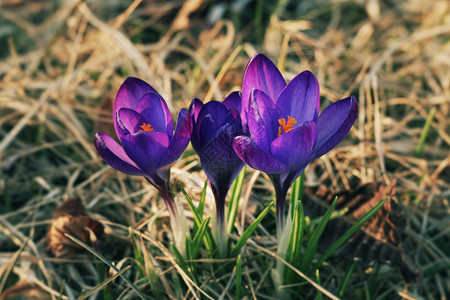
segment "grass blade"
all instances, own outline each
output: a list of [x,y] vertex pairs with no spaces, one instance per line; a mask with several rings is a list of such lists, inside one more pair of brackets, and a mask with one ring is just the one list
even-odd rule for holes
[[335,206],[337,202],[337,198],[336,196],[330,207],[327,211],[322,217],[317,227],[314,231],[311,237],[308,242],[300,267],[300,270],[305,271],[310,265],[315,255],[318,246],[318,242],[323,233],[334,210]]
[[201,244],[201,242],[204,238],[205,234],[207,231],[209,227],[208,226],[211,218],[207,217],[202,223],[199,229],[194,237],[192,242],[191,249],[192,259],[196,259],[197,256],[200,250]]
[[343,298],[345,294],[345,291],[349,283],[351,276],[352,275],[356,264],[354,260],[348,269],[339,287],[338,292],[338,297]]
[[420,137],[418,144],[416,148],[416,153],[415,151],[416,157],[420,157],[421,156],[425,145],[425,141],[430,129],[432,121],[434,117],[436,110],[436,109],[434,106],[430,111],[427,118],[422,131]]
[[248,239],[261,222],[274,205],[274,202],[271,202],[260,214],[254,221],[244,232],[237,242],[235,246],[230,255],[232,257],[233,257],[237,256],[244,245]]
[[25,248],[28,243],[29,239],[30,238],[27,238],[18,250],[14,254],[11,258],[7,268],[6,269],[2,277],[2,279],[0,283],[0,296],[6,284],[8,278],[11,273],[21,254]]
[[[151,259],[151,254],[148,252],[146,247],[144,246],[145,244],[141,232],[139,235],[140,241],[143,246],[142,252],[144,261],[144,267],[145,273],[150,283],[150,284],[152,291],[157,299],[161,299],[163,296],[161,291],[163,290],[157,269],[155,269],[155,267]],[[164,287],[166,288],[167,291],[168,287]]]
[[234,226],[237,213],[239,204],[239,201],[245,176],[246,171],[246,167],[244,165],[244,167],[234,182],[232,187],[232,191],[228,207],[227,220],[227,233],[232,233]]
[[[182,186],[178,186],[184,195],[191,210],[194,216],[194,220],[197,227],[198,228],[200,228],[202,224],[202,218],[190,197],[187,193]],[[210,229],[208,228],[205,233],[204,238],[205,245],[209,254],[211,254],[214,250],[214,242]]]
[[[292,208],[296,208],[295,207],[297,201],[302,201],[304,188],[304,173],[302,173],[293,183],[291,188],[291,192],[290,203]],[[294,209],[292,209],[292,213],[291,217],[293,217],[294,211]]]
[[124,273],[131,268],[131,266],[127,266],[115,274],[104,281],[97,285],[86,293],[83,294],[78,297],[77,300],[81,300],[86,299],[95,293],[99,291]]
[[351,236],[358,230],[360,229],[362,225],[374,215],[378,210],[382,208],[389,198],[390,197],[386,197],[386,198],[376,205],[363,216],[346,232],[335,242],[328,248],[313,268],[316,269],[329,257]]
[[129,232],[131,237],[131,241],[132,243],[134,256],[136,260],[142,267],[143,268],[139,268],[138,271],[140,278],[143,278],[145,275],[145,270],[144,272],[145,264],[144,259],[142,253],[140,249],[137,241],[134,235],[132,232],[131,228],[129,228]]
[[[300,202],[296,202],[293,217],[288,243],[286,254],[286,261],[293,265],[297,267],[300,259],[303,235],[305,228],[304,212],[302,202],[298,201]],[[285,274],[286,282],[291,282],[292,277],[294,274],[291,270],[287,268]]]
[[190,275],[188,268],[184,259],[180,252],[178,250],[173,242],[171,242],[171,248],[174,255],[176,261],[182,269],[186,274]]
[[[80,246],[88,251],[99,259],[115,271],[120,273],[120,270],[106,259],[106,258],[97,252],[89,246],[80,240],[73,236],[65,232],[64,236],[65,236]],[[121,274],[120,276],[131,288],[136,293],[139,298],[145,300],[146,298],[134,284],[126,277]]]
[[207,189],[208,181],[206,180],[204,185],[202,189],[202,193],[201,196],[197,210],[199,215],[202,216],[203,216],[204,208],[205,204],[206,194]]
[[241,298],[240,296],[242,280],[242,266],[241,255],[238,255],[236,262],[236,268],[235,287],[235,299],[238,300]]

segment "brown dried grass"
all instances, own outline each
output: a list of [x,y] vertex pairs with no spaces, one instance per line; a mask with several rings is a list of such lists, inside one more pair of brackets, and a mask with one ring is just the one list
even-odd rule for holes
[[[262,45],[251,44],[248,39],[252,31],[252,24],[238,32],[230,21],[224,19],[213,25],[202,22],[204,15],[195,14],[195,8],[207,9],[215,4],[189,1],[183,7],[183,1],[135,1],[125,7],[119,0],[106,5],[99,1],[35,1],[31,4],[19,0],[0,3],[1,40],[6,41],[0,66],[0,191],[2,210],[0,217],[0,258],[2,266],[7,264],[13,252],[31,237],[15,268],[15,272],[29,272],[28,282],[43,289],[55,298],[62,284],[60,272],[68,272],[69,280],[65,285],[66,292],[92,286],[99,278],[93,267],[80,268],[66,263],[61,266],[45,254],[44,236],[55,206],[68,197],[80,197],[92,216],[102,221],[108,234],[122,240],[128,239],[127,226],[149,231],[149,238],[163,241],[168,226],[155,220],[167,215],[154,189],[146,183],[119,173],[104,164],[95,151],[92,141],[95,131],[112,131],[111,108],[115,93],[126,76],[135,76],[147,81],[163,95],[173,112],[187,106],[194,96],[206,100],[221,99],[231,91],[239,88],[246,63],[255,52],[264,52],[281,66],[287,80],[306,68],[312,70],[319,80],[324,105],[353,94],[358,97],[360,108],[359,118],[345,142],[309,167],[306,172],[308,185],[325,183],[337,191],[375,180],[388,182],[397,177],[399,197],[410,217],[407,235],[414,241],[409,254],[426,273],[420,285],[408,287],[380,278],[372,297],[382,298],[388,295],[406,298],[445,298],[449,293],[449,235],[450,157],[449,153],[450,65],[450,9],[448,1],[393,1],[369,0],[364,3],[323,1],[299,18],[298,11],[280,10],[281,19],[271,17]],[[187,153],[173,168],[173,177],[187,186],[189,194],[198,194],[205,179],[192,152]],[[433,108],[435,112],[422,156],[414,155],[425,120]],[[258,292],[268,274],[251,264],[245,271],[247,275],[254,272],[261,280],[250,287],[252,296],[263,297]],[[247,192],[242,202],[246,204],[251,196],[249,188],[255,184],[260,188],[271,190],[265,178],[248,176]],[[159,33],[160,38],[153,42],[133,42],[132,38],[149,29]],[[239,229],[251,214],[243,210]],[[354,288],[361,288],[364,282],[353,279]],[[220,296],[206,287],[202,286],[212,297]],[[443,271],[435,271],[438,266],[448,266]],[[253,240],[263,242],[266,237],[262,236]],[[230,297],[225,286],[223,297]],[[337,275],[342,276],[342,270],[334,270]]]

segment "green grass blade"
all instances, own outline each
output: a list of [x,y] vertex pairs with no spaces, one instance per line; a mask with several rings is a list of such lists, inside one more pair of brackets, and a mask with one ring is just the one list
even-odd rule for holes
[[343,298],[345,294],[345,291],[349,283],[351,276],[352,275],[355,268],[356,262],[355,264],[354,260],[348,269],[339,287],[338,292],[338,297]]
[[235,286],[235,299],[238,300],[241,298],[240,293],[241,293],[242,277],[242,266],[241,255],[238,255],[236,262],[236,267]]
[[390,197],[386,197],[386,198],[376,205],[363,216],[346,232],[335,242],[328,248],[313,268],[316,269],[328,258],[351,236],[358,230],[360,229],[362,225],[374,215],[378,210],[382,208],[389,198]]
[[134,256],[137,262],[139,262],[140,266],[142,266],[142,268],[139,268],[138,271],[140,278],[146,277],[145,276],[145,272],[144,267],[145,269],[145,264],[143,256],[138,244],[138,243],[132,231],[131,226],[129,229],[129,235],[130,233],[132,243]]
[[77,300],[81,300],[86,299],[95,293],[99,291],[105,287],[111,282],[131,268],[131,266],[126,266],[118,272],[104,281],[97,285],[86,293],[83,294],[78,297]]
[[429,132],[430,127],[436,111],[436,109],[434,106],[430,111],[427,118],[422,131],[421,134],[418,144],[416,148],[416,157],[420,157],[422,155],[425,143],[426,138]]
[[203,216],[205,203],[207,187],[208,183],[207,179],[202,189],[202,193],[201,196],[197,210],[199,215],[202,216]]
[[186,274],[190,275],[190,273],[187,266],[185,261],[183,257],[172,241],[170,245],[171,246],[172,252],[174,255],[176,261],[182,269]]
[[193,239],[191,248],[192,258],[190,259],[196,259],[201,247],[201,243],[209,227],[208,226],[211,218],[207,217],[202,223],[199,229]]
[[[184,195],[191,210],[194,216],[194,221],[198,229],[199,227],[200,229],[202,222],[202,218],[190,197],[187,193],[182,186],[178,186]],[[209,228],[208,228],[205,233],[204,238],[205,245],[209,254],[211,254],[214,250],[214,241],[212,237],[212,235]]]
[[[299,265],[302,243],[303,235],[305,229],[304,213],[302,204],[300,201],[296,203],[294,211],[292,224],[291,227],[286,254],[286,260],[291,264],[296,267]],[[291,269],[286,268],[285,279],[286,277],[286,282],[291,282],[292,277],[294,274]]]
[[246,171],[246,167],[244,165],[244,167],[234,182],[232,187],[232,191],[228,207],[227,220],[227,233],[232,233],[234,226],[237,213],[239,204],[239,201],[245,176]]
[[[97,252],[89,246],[80,240],[69,234],[65,233],[64,236],[65,236],[95,256],[115,271],[120,273],[120,270],[106,259],[106,258]],[[137,295],[140,299],[144,299],[145,300],[146,298],[140,291],[127,277],[120,275],[120,276],[131,288]]]
[[0,283],[0,295],[5,287],[7,280],[12,271],[20,256],[23,251],[28,243],[29,239],[28,237],[23,243],[21,246],[14,254],[11,258],[8,264],[8,266],[3,274],[2,279]]
[[[147,249],[144,245],[142,251],[142,252],[144,260],[144,267],[145,273],[150,283],[150,284],[152,291],[157,299],[159,299],[163,297],[161,292],[163,289],[161,285],[161,284],[158,272],[155,268],[155,267],[151,259],[151,255],[147,250]],[[145,245],[143,238],[141,233],[139,236],[141,244]]]
[[[291,189],[291,193],[290,202],[292,208],[295,208],[295,204],[297,201],[301,201],[303,200],[304,182],[304,173],[302,173],[294,182],[292,185]],[[294,211],[294,209],[292,209],[292,213],[291,217],[293,217]]]
[[330,207],[325,214],[321,218],[319,223],[308,242],[306,249],[301,262],[300,268],[304,273],[310,265],[315,255],[318,246],[318,242],[323,233],[334,210],[335,206],[337,202],[337,198],[336,196]]
[[253,232],[254,232],[263,219],[269,212],[273,206],[275,202],[271,202],[260,214],[254,221],[244,232],[237,242],[235,246],[230,255],[232,257],[233,257],[237,256],[244,245]]
[[[321,285],[320,274],[319,275],[319,271],[317,268],[316,273],[316,282],[320,285]],[[317,295],[316,299],[319,300],[323,300],[323,293],[319,290],[317,290]]]

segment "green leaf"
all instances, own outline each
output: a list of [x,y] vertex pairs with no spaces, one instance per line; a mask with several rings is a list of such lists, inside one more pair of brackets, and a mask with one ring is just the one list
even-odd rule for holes
[[430,111],[430,113],[429,113],[422,131],[421,134],[418,144],[416,148],[416,157],[420,157],[422,154],[424,147],[427,135],[428,135],[430,127],[436,111],[436,109],[434,106]]
[[187,275],[191,277],[187,266],[185,261],[183,257],[173,242],[171,242],[171,246],[172,252],[174,255],[176,261],[182,269]]
[[206,194],[207,189],[208,181],[206,180],[204,185],[202,189],[202,193],[201,196],[197,210],[200,216],[203,216],[204,208],[205,204]]
[[[151,257],[151,253],[148,252],[146,247],[144,246],[143,247],[142,252],[144,260],[144,267],[145,273],[150,283],[151,288],[157,299],[162,298],[162,294],[161,292],[163,289],[161,285],[160,278],[157,270],[152,262]],[[145,245],[141,232],[139,236],[141,244]]]
[[207,217],[202,223],[199,229],[193,239],[191,248],[192,258],[190,259],[196,259],[201,247],[201,243],[209,227],[208,227],[211,217]]
[[238,255],[236,262],[236,268],[235,287],[236,291],[235,292],[235,299],[238,300],[241,298],[240,293],[241,293],[242,277],[242,266],[241,255]]
[[[303,234],[305,229],[304,211],[302,204],[299,200],[297,203],[296,201],[293,217],[288,243],[286,254],[286,261],[296,267],[299,265],[302,243]],[[291,282],[291,279],[294,274],[291,269],[286,269],[286,282]]]
[[345,294],[345,291],[347,287],[354,270],[356,264],[354,260],[352,263],[347,270],[347,271],[339,287],[338,293],[338,297],[343,298]]
[[[304,182],[304,173],[302,173],[293,183],[291,188],[291,192],[290,203],[292,208],[295,208],[295,205],[297,201],[301,201],[303,200]],[[294,213],[294,209],[292,209],[292,213],[291,217],[292,217]]]
[[335,242],[328,248],[313,268],[316,269],[328,258],[349,238],[358,230],[362,227],[362,225],[372,217],[378,210],[382,208],[389,198],[390,197],[386,197],[386,198],[376,205],[369,211],[364,215],[346,232]]
[[244,232],[237,242],[233,250],[232,251],[230,256],[233,257],[237,256],[240,252],[240,251],[248,239],[264,218],[274,205],[274,202],[271,202],[260,214],[253,222]]
[[143,256],[138,244],[138,243],[132,231],[131,227],[129,227],[129,231],[131,238],[133,248],[134,256],[136,260],[139,264],[142,267],[138,268],[139,278],[143,278],[145,276],[144,272],[145,264]]
[[[323,300],[323,293],[319,290],[317,290],[317,295],[316,299],[319,300]],[[319,275],[319,270],[316,270],[316,280],[319,285],[321,285],[320,274]]]
[[239,200],[241,193],[244,180],[246,171],[246,167],[244,165],[244,167],[238,176],[235,180],[232,187],[231,197],[228,205],[227,224],[227,233],[232,233],[234,226],[237,213],[239,204]]
[[333,212],[337,202],[337,198],[336,196],[330,207],[321,219],[318,225],[314,231],[312,235],[307,244],[300,267],[300,268],[304,273],[308,267],[309,267],[315,255],[318,246],[318,242],[324,231]]
[[[190,197],[181,185],[179,188],[182,192],[183,193],[192,212],[194,216],[194,221],[198,229],[199,227],[200,229],[202,222],[202,218],[197,209],[193,203]],[[209,228],[208,227],[204,235],[204,242],[208,252],[211,255],[214,250],[214,240],[213,240],[211,232]]]

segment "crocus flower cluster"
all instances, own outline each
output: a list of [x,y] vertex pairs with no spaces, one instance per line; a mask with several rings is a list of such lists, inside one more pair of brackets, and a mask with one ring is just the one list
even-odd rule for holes
[[251,167],[264,172],[268,174],[274,186],[276,196],[278,234],[283,230],[285,218],[285,202],[286,194],[293,181],[301,174],[310,162],[326,153],[336,146],[347,134],[356,119],[358,108],[356,98],[352,96],[329,105],[319,116],[320,100],[319,85],[314,75],[308,71],[301,72],[287,84],[277,67],[265,56],[257,53],[250,61],[244,75],[242,87],[242,108],[241,117],[248,129],[249,136],[243,135],[235,138],[233,146],[238,156]]
[[170,112],[164,99],[149,85],[143,81],[135,78],[126,79],[116,97],[113,113],[115,131],[122,145],[104,133],[96,133],[95,145],[99,153],[106,162],[116,169],[127,174],[144,176],[161,194],[167,206],[172,219],[177,219],[177,214],[173,198],[169,187],[170,167],[180,156],[191,140],[193,147],[200,157],[200,161],[211,185],[216,203],[218,228],[222,237],[225,233],[225,200],[229,187],[240,171],[244,164],[268,174],[275,188],[277,207],[277,232],[282,232],[285,222],[285,200],[288,189],[309,163],[332,149],[345,137],[356,119],[358,108],[356,98],[352,96],[331,104],[319,115],[320,95],[318,81],[311,72],[305,71],[299,74],[287,84],[277,67],[265,55],[257,54],[250,61],[245,71],[242,86],[242,92],[233,92],[223,102],[213,101],[204,104],[196,98],[192,101],[189,111],[182,109],[179,113],[175,132]]

